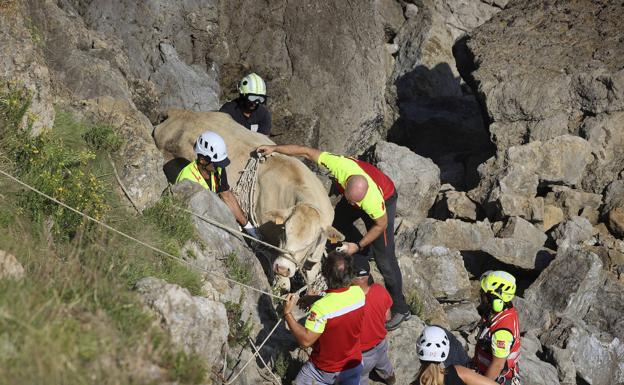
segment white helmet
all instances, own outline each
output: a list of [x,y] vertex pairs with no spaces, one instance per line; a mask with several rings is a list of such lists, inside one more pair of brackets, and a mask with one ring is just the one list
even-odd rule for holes
[[444,362],[448,356],[450,348],[450,342],[448,337],[443,329],[437,326],[426,326],[421,335],[417,343],[417,352],[420,360],[432,362]]
[[252,73],[242,78],[239,84],[239,93],[245,95],[250,94],[266,96],[266,85],[263,79],[259,75]]
[[196,154],[201,155],[210,159],[211,163],[219,167],[226,167],[230,162],[227,155],[226,144],[221,136],[211,131],[205,131],[200,135],[195,144],[194,151],[195,149]]

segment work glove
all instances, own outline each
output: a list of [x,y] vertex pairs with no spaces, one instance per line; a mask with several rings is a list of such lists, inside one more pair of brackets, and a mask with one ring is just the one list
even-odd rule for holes
[[262,238],[257,228],[252,225],[248,222],[243,228],[243,232],[244,231],[250,236],[256,239],[261,240]]

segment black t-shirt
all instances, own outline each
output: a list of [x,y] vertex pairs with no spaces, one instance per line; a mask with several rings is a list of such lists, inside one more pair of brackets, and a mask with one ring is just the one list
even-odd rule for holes
[[471,362],[470,358],[457,338],[447,329],[443,328],[447,335],[449,339],[450,345],[449,354],[447,358],[444,362],[445,366],[448,367],[454,365],[468,366]]
[[256,132],[269,136],[271,129],[271,114],[264,105],[260,104],[256,110],[252,112],[249,118],[245,117],[243,113],[242,103],[245,101],[240,98],[227,102],[220,108],[220,112],[228,113],[235,121],[250,130]]
[[454,366],[450,366],[445,369],[444,385],[465,385],[464,381],[460,378]]

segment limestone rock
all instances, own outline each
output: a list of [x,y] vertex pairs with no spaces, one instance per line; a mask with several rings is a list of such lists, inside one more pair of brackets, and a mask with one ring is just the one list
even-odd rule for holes
[[592,224],[596,224],[599,209],[602,202],[602,195],[590,193],[584,191],[572,189],[564,186],[553,186],[552,191],[548,193],[545,199],[545,204],[553,205],[561,209],[566,219],[576,216],[582,216],[587,218]]
[[407,146],[420,155],[431,158],[440,167],[443,182],[452,184],[459,189],[466,189],[467,183],[474,183],[476,166],[492,154],[492,149],[475,97],[463,83],[456,69],[452,46],[460,36],[484,22],[500,10],[481,1],[467,2],[445,1],[426,1],[419,3],[417,7],[412,4],[405,4],[405,14],[408,19],[403,25],[394,40],[399,46],[393,71],[388,82],[395,87],[399,118],[394,124],[389,134],[390,140]]
[[440,186],[439,169],[430,159],[424,158],[412,152],[408,148],[379,140],[369,152],[368,159],[393,180],[398,191],[397,214],[408,218],[412,223],[417,224],[427,216],[428,211],[433,204]]
[[460,192],[452,190],[439,192],[433,211],[434,218],[443,220],[448,219],[460,219],[466,221],[477,221],[477,205],[469,198],[465,192]]
[[[237,229],[238,225],[231,212],[224,202],[215,194],[203,188],[198,184],[188,181],[184,181],[173,186],[172,192],[188,202],[188,209],[201,216],[209,218],[233,229]],[[213,258],[223,258],[231,253],[245,253],[247,249],[242,237],[224,230],[204,221],[197,217],[193,216],[193,220],[199,236],[202,241],[208,246]]]
[[571,219],[560,224],[552,231],[552,236],[559,247],[563,247],[567,245],[576,245],[590,240],[595,232],[590,222],[585,218],[576,216],[571,218]]
[[542,247],[537,245],[535,241],[528,241],[523,239],[505,238],[492,238],[485,241],[479,249],[491,255],[498,260],[504,263],[522,268],[531,270],[540,268],[541,264],[538,258],[538,255]]
[[559,316],[564,315],[571,317],[583,317],[591,306],[596,300],[596,294],[604,281],[604,273],[600,259],[593,253],[571,248],[566,248],[559,252],[554,261],[542,272],[538,278],[524,293],[525,299],[533,304],[543,311],[552,313]]
[[[624,347],[620,339],[601,332],[586,325],[582,322],[565,319],[552,330],[541,338],[549,349],[555,350],[558,354],[553,355],[560,361],[560,375],[567,379],[571,377],[569,372],[573,367],[576,372],[576,376],[588,383],[600,385],[624,382],[624,369],[621,364],[624,357]],[[558,351],[552,347],[558,347]],[[597,361],[601,365],[596,365]]]
[[539,359],[536,354],[538,350],[541,350],[541,346],[538,339],[529,333],[522,338],[522,344],[520,349],[521,359],[522,384],[541,385],[559,385],[559,381],[557,369],[552,365]]
[[23,267],[17,260],[14,255],[6,252],[7,251],[0,250],[0,279],[8,279],[19,280],[23,278],[25,272]]
[[551,323],[549,313],[544,311],[533,303],[524,299],[523,297],[515,296],[513,300],[514,306],[518,312],[520,328],[521,332],[533,331],[539,334],[540,332],[548,329]]
[[[622,147],[621,112],[624,75],[617,58],[624,52],[622,45],[616,38],[623,12],[618,3],[564,2],[542,7],[543,2],[532,0],[510,2],[507,8],[471,33],[466,40],[458,44],[458,68],[477,96],[490,122],[489,132],[500,156],[513,146],[529,145],[537,141],[545,143],[555,138],[569,135],[583,137],[588,146],[580,146],[575,160],[562,153],[563,147],[551,155],[553,159],[568,158],[563,162],[558,162],[560,167],[544,167],[543,180],[558,179],[565,184],[582,186],[584,190],[599,193],[622,169],[622,154],[617,149]],[[508,63],[523,63],[510,68]],[[495,170],[501,170],[504,166],[501,162]],[[528,157],[523,159],[530,164],[533,160]]]
[[612,233],[617,237],[624,240],[624,207],[613,208],[608,214],[607,219],[607,224]]
[[543,246],[547,238],[547,236],[540,230],[527,221],[519,217],[512,217],[507,222],[501,231],[497,235],[498,237],[505,238],[521,239],[529,242],[533,244],[538,248]]
[[564,214],[562,209],[556,206],[550,205],[544,205],[544,209],[543,228],[544,232],[549,230],[556,225],[564,221]]
[[102,97],[83,101],[80,106],[82,114],[89,120],[103,122],[112,126],[123,140],[122,148],[114,156],[121,181],[139,210],[144,209],[157,201],[168,184],[162,169],[162,155],[155,145],[151,136],[152,126],[148,119],[141,113],[127,100]]
[[398,261],[403,279],[403,291],[407,302],[410,307],[413,314],[423,318],[424,321],[441,325],[447,327],[449,326],[446,314],[444,310],[433,294],[434,292],[433,286],[429,283],[429,279],[423,274],[417,260],[409,255],[398,255]]
[[609,184],[609,185],[606,189],[604,196],[604,205],[602,209],[602,215],[605,216],[614,208],[620,208],[624,207],[624,180],[616,180]]
[[588,172],[583,181],[583,188],[589,191],[593,191],[597,193],[601,193],[605,186],[609,184],[619,172],[624,169],[624,155],[621,150],[624,146],[624,132],[622,129],[622,121],[624,118],[624,111],[618,111],[598,115],[594,117],[587,117],[583,122],[581,129],[581,135],[586,138],[593,147],[592,151],[595,158],[590,167],[591,172]]
[[[318,118],[318,135],[315,139],[321,149],[349,155],[355,155],[385,136],[386,102],[386,62],[392,58],[386,51],[385,23],[377,10],[377,1],[367,0],[355,6],[340,0],[325,2],[306,0],[294,2],[279,1],[269,7],[262,3],[243,0],[218,2],[218,32],[222,42],[217,49],[208,51],[213,59],[220,64],[220,81],[224,88],[233,89],[240,76],[249,69],[255,71],[268,82],[269,102],[276,124],[272,131],[278,137],[289,131],[289,126],[277,126],[284,116],[294,114]],[[302,137],[294,142],[304,142]],[[242,17],[241,10],[248,16]]]
[[413,257],[415,263],[419,266],[421,274],[426,278],[433,289],[432,293],[437,299],[441,299],[455,301],[469,299],[470,289],[469,277],[464,265],[462,255],[457,251],[452,251],[444,247],[439,247],[423,246],[415,250]]
[[445,221],[437,221],[433,219],[427,218],[418,226],[416,239],[413,246],[416,248],[427,245],[436,246],[443,246],[449,249],[460,250],[480,250],[483,244],[488,240],[494,238],[494,234],[489,224],[484,222],[469,223],[454,219],[449,219]]
[[426,325],[417,317],[413,316],[411,319],[402,323],[401,327],[388,333],[389,350],[388,355],[395,369],[397,380],[397,384],[406,385],[415,379],[417,373],[420,366],[419,361],[415,347],[418,338]]
[[219,92],[219,86],[214,74],[212,76],[206,73],[204,69],[199,66],[190,66],[183,62],[179,56],[175,48],[170,44],[163,43],[159,44],[161,56],[162,64],[150,78],[155,82],[161,94],[160,103],[160,107],[163,111],[169,108],[180,108],[198,111],[208,111],[217,110],[221,107],[218,98]]
[[[29,8],[25,3],[14,1],[3,5],[0,11],[0,75],[5,81],[9,80],[18,87],[25,87],[31,94],[30,104],[22,122],[23,127],[28,127],[28,123],[32,123],[32,130],[33,134],[39,134],[42,130],[52,128],[55,116],[55,112],[53,104],[52,86],[49,72],[45,59],[45,37],[37,26],[31,19]],[[27,121],[32,118],[32,122]]]
[[217,1],[205,1],[193,0],[183,3],[156,0],[145,3],[125,1],[103,1],[79,3],[78,10],[83,16],[87,25],[113,44],[120,40],[128,61],[128,77],[153,83],[159,97],[159,107],[162,111],[169,107],[184,108],[203,111],[219,109],[219,86],[216,79],[216,71],[209,53],[219,47],[219,37]]
[[193,296],[187,290],[159,279],[148,277],[141,280],[136,284],[136,288],[146,304],[157,314],[163,326],[169,333],[173,343],[188,353],[197,353],[210,363],[215,364],[221,361],[221,350],[227,339],[228,331],[228,323],[225,306],[221,303],[213,301],[203,297]]
[[464,328],[470,329],[472,327],[481,319],[474,304],[470,303],[460,303],[458,304],[452,304],[444,306],[444,310],[446,313],[449,325],[451,330],[456,330]]

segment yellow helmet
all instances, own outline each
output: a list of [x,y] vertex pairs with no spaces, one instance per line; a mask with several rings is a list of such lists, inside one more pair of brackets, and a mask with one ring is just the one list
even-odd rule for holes
[[516,280],[512,275],[504,271],[486,271],[481,277],[480,281],[482,290],[486,293],[490,293],[501,300],[506,303],[512,300],[516,291]]
[[242,78],[239,84],[239,93],[243,95],[251,94],[258,95],[266,96],[266,85],[262,78],[258,74],[252,73]]

